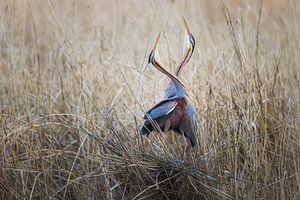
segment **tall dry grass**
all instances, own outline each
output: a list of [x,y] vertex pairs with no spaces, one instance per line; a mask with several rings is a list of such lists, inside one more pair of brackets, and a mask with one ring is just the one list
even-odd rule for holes
[[[0,76],[1,131],[0,154],[0,199],[300,199],[300,100],[300,46],[299,3],[293,0],[281,2],[266,0],[261,5],[260,1],[185,1],[57,1],[24,0],[26,1],[0,1],[0,35],[1,39]],[[161,58],[169,70],[173,71],[180,57],[183,37],[182,16],[186,18],[196,40],[195,52],[184,72],[182,79],[189,87],[190,98],[198,114],[198,147],[193,150],[191,162],[182,162],[180,155],[180,138],[169,133],[166,137],[158,133],[152,133],[149,139],[140,136],[139,130],[144,112],[158,101],[169,80],[151,67],[143,75],[142,70],[157,33],[163,31]]]

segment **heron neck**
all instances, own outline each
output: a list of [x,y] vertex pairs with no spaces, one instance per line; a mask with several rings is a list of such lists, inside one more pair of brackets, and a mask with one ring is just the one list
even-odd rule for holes
[[160,71],[164,74],[168,76],[175,84],[176,82],[178,86],[178,83],[181,87],[185,88],[185,85],[177,78],[179,77],[176,77],[162,67],[160,63],[155,60],[154,61],[152,64]]
[[191,49],[188,49],[188,50],[185,54],[184,58],[180,63],[176,70],[175,74],[178,78],[182,70],[183,66],[185,66],[189,60],[192,54],[190,53],[191,51]]

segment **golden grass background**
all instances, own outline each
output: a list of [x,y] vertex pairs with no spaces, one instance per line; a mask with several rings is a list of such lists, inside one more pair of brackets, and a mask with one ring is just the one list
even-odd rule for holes
[[[281,1],[270,0],[260,1],[210,1],[206,0],[194,1],[71,1],[50,1],[25,0],[23,1],[0,1],[0,35],[1,39],[0,76],[0,102],[1,106],[0,131],[0,199],[300,199],[300,124],[299,120],[300,106],[300,27],[299,22],[300,16],[299,3],[293,0]],[[182,79],[189,87],[190,99],[197,112],[199,129],[198,138],[199,146],[193,150],[191,162],[180,162],[180,137],[168,134],[167,139],[158,133],[152,133],[149,139],[143,138],[138,133],[144,112],[158,101],[169,80],[151,66],[142,74],[149,53],[159,32],[162,32],[160,56],[167,69],[173,71],[179,62],[184,34],[182,23],[184,15],[196,39],[196,49],[189,63],[184,69]]]

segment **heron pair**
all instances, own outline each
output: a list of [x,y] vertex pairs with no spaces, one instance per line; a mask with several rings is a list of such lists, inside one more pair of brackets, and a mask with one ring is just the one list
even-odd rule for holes
[[166,132],[172,130],[182,136],[183,144],[183,158],[186,159],[187,154],[191,147],[195,147],[197,143],[196,135],[197,129],[196,115],[194,110],[192,106],[189,102],[188,96],[185,84],[178,78],[183,68],[189,61],[193,53],[195,45],[195,41],[193,36],[185,20],[184,19],[185,35],[183,53],[183,57],[178,66],[174,75],[165,69],[161,63],[158,57],[158,48],[160,41],[160,34],[159,34],[154,47],[150,53],[147,66],[151,63],[154,67],[164,74],[168,76],[171,80],[163,95],[163,99],[148,111],[146,113],[144,117],[144,123],[141,129],[141,134],[148,136],[153,130],[158,131]]

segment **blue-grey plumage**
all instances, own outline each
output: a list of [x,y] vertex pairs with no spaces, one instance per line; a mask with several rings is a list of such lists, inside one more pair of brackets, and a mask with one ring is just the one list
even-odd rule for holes
[[[185,99],[176,97],[170,99],[164,100],[160,102],[146,113],[144,117],[145,121],[143,126],[141,130],[142,135],[148,135],[154,130],[160,131],[164,132],[170,130],[172,130],[181,135],[183,133],[185,137],[189,140],[189,141],[193,148],[197,145],[197,141],[196,137],[197,133],[197,121],[195,112],[191,104],[184,105],[178,106],[178,102]],[[169,126],[166,130],[166,125],[169,121]]]
[[182,119],[179,126],[179,130],[174,130],[179,133],[180,133],[181,130],[184,133],[185,137],[189,139],[190,142],[193,147],[197,145],[197,141],[196,137],[197,133],[197,120],[195,112],[191,104],[188,104],[185,109]]
[[163,95],[162,99],[168,99],[174,97],[187,97],[187,94],[184,88],[182,88],[182,86],[174,81],[171,81],[168,86]]
[[165,131],[179,129],[179,125],[185,111],[186,104],[186,100],[183,98],[179,97],[176,97],[164,100],[163,100],[157,104],[146,113],[144,117],[145,121],[143,126],[141,130],[141,134],[143,135],[147,135],[148,136],[153,130],[165,132]]
[[164,92],[162,98],[162,99],[166,99],[171,98],[177,95],[177,89],[173,81],[171,81],[168,85],[168,86]]
[[146,119],[148,118],[147,115],[151,116],[153,120],[154,119],[157,118],[165,114],[167,114],[175,108],[178,103],[176,100],[180,99],[176,97],[174,98],[175,97],[167,99],[161,101],[145,113],[144,119]]

